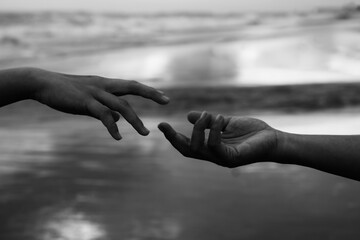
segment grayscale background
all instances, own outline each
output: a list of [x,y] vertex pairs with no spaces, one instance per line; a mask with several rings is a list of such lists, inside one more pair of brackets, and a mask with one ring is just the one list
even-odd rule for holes
[[307,134],[360,134],[360,1],[334,0],[136,0],[129,1],[120,0],[0,0],[0,69],[29,66],[67,73],[104,76],[114,78],[133,79],[164,90],[171,99],[170,105],[162,106],[134,97],[128,98],[151,132],[147,137],[139,136],[125,120],[118,123],[124,140],[115,142],[100,122],[86,117],[62,114],[33,101],[25,101],[0,109],[0,240],[11,240],[226,240],[283,239],[300,240],[339,239],[360,240],[360,183],[303,167],[268,163],[255,164],[233,170],[225,169],[209,163],[185,158],[172,148],[157,129],[157,123],[164,121],[171,123],[177,130],[190,134],[192,126],[186,120],[186,113],[191,110],[205,110],[215,113],[256,117],[283,131]]

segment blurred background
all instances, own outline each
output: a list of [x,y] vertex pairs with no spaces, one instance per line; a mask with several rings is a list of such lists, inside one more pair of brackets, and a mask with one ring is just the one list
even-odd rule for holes
[[190,134],[192,126],[186,120],[186,113],[191,110],[205,110],[215,113],[256,117],[283,131],[307,134],[360,134],[360,1],[334,0],[269,0],[265,1],[225,0],[132,0],[57,1],[53,0],[0,0],[0,69],[28,66],[74,74],[97,75],[115,78],[133,79],[164,90],[171,99],[169,106],[162,106],[134,97],[128,98],[152,133],[147,137],[140,137],[125,121],[120,121],[119,127],[124,139],[119,142],[113,141],[101,123],[90,118],[63,114],[31,101],[24,101],[0,109],[0,239],[9,240],[27,239],[32,240],[159,240],[278,239],[360,239],[360,186],[357,182],[302,167],[264,163],[247,166],[234,170],[224,169],[209,163],[185,158],[173,149],[157,129],[158,122],[167,121],[180,131]]

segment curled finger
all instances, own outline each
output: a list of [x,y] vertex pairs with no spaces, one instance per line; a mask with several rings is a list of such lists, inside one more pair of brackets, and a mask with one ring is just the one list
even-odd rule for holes
[[205,111],[204,111],[194,125],[192,134],[190,146],[191,150],[195,152],[203,148],[205,139],[205,130],[211,120],[211,115],[206,113]]
[[100,120],[107,129],[111,136],[116,140],[121,140],[122,138],[120,134],[113,115],[112,111],[108,108],[100,103],[94,100],[89,103],[88,106],[89,115],[96,118]]
[[115,111],[112,111],[112,115],[113,117],[115,122],[118,122],[120,119],[120,114]]
[[106,92],[102,91],[97,93],[96,94],[96,99],[108,107],[112,110],[119,112],[133,127],[139,134],[144,135],[144,136],[149,134],[149,130],[146,128],[141,120],[135,112],[131,106],[126,100],[116,97],[116,96]]
[[217,156],[221,157],[225,155],[225,147],[221,140],[222,131],[225,127],[226,123],[224,117],[221,115],[217,115],[210,129],[210,131],[207,145],[209,149],[217,155]]

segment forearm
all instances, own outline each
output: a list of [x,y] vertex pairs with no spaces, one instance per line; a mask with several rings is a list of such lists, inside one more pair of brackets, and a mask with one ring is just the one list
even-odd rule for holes
[[19,101],[31,98],[33,98],[35,93],[39,87],[39,84],[34,77],[34,69],[30,68],[16,68],[12,69],[0,70],[0,107]]
[[286,133],[281,132],[279,135],[278,150],[276,154],[275,161],[280,163],[293,164],[314,168],[325,172],[334,174],[360,181],[360,136],[356,135],[346,136],[316,135],[302,135]]

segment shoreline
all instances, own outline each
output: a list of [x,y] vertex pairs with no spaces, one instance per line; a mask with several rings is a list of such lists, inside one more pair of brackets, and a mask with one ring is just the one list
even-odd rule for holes
[[179,112],[186,112],[192,109],[206,109],[207,111],[226,112],[240,112],[244,113],[263,112],[298,113],[350,108],[360,107],[360,83],[332,83],[328,84],[314,84],[288,85],[248,87],[225,86],[197,87],[190,86],[161,88],[172,99],[169,105],[161,108],[147,101],[133,97],[127,97],[133,104],[135,109],[141,109],[145,114],[154,111],[158,113],[159,111],[169,115]]
[[[213,112],[227,115],[238,114],[236,115],[281,114],[288,114],[290,115],[308,113],[340,112],[347,113],[351,113],[360,112],[360,83],[346,83],[342,84],[320,84],[290,85],[259,87],[235,87],[231,86],[219,87],[175,87],[161,88],[171,99],[170,104],[162,106],[140,97],[132,96],[124,96],[123,98],[128,100],[138,114],[143,117],[168,117],[185,116],[188,112],[193,110]],[[78,118],[79,116],[58,112],[44,105],[34,101],[28,100],[6,106],[0,109],[1,124],[10,125],[17,124],[24,121],[24,115],[26,122],[44,122]]]

